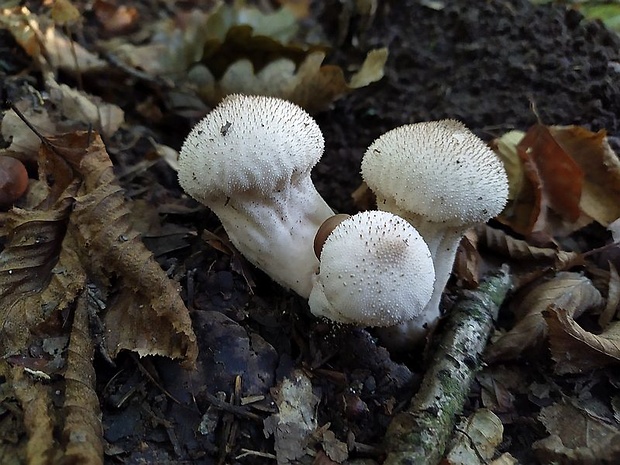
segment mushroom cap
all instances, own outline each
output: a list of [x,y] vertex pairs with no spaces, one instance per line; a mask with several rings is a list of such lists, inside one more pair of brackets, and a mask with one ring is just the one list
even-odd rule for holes
[[508,179],[502,163],[490,148],[461,122],[454,120],[443,120],[405,125],[387,132],[374,141],[367,150],[362,161],[362,175],[365,181],[381,201],[393,203],[399,211],[421,216],[428,221],[444,224],[448,226],[466,226],[485,221],[499,214],[505,206],[508,193]]
[[390,326],[413,319],[420,314],[431,297],[435,275],[431,255],[426,244],[415,228],[401,218],[388,212],[378,211],[367,211],[355,215],[341,222],[327,238],[321,251],[320,272],[315,276],[314,285],[308,301],[312,313],[335,321],[363,326]]
[[324,140],[320,129],[312,117],[300,107],[288,101],[271,97],[234,94],[225,98],[191,130],[182,147],[179,158],[179,181],[184,190],[197,200],[208,205],[213,198],[232,197],[241,193],[271,193],[285,188],[301,176],[308,175],[323,153]]

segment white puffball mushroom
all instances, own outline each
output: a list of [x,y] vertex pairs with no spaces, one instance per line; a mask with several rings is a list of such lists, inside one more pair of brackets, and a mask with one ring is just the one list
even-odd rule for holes
[[313,239],[318,228],[333,212],[316,190],[310,177],[311,170],[322,156],[324,145],[322,133],[313,118],[297,105],[278,98],[259,96],[231,95],[226,98],[193,128],[183,144],[179,158],[179,181],[184,190],[195,199],[207,206],[218,216],[232,243],[250,262],[267,273],[275,281],[307,298],[312,286],[312,277],[319,264],[313,250]]
[[[454,120],[443,120],[405,125],[387,132],[372,143],[363,157],[361,168],[363,179],[376,195],[378,208],[398,215],[404,218],[418,230],[428,245],[432,255],[436,273],[435,290],[426,310],[429,321],[437,321],[440,315],[439,306],[441,296],[451,273],[458,245],[465,231],[476,224],[485,222],[500,213],[506,204],[508,192],[508,180],[503,164],[490,148],[461,122]],[[402,329],[403,343],[407,340],[406,324]],[[389,334],[393,342],[395,334]]]
[[[320,253],[320,271],[314,276],[314,284],[309,299],[310,310],[314,315],[338,322],[363,326],[382,327],[395,325],[405,321],[414,321],[422,312],[433,292],[434,273],[432,260],[429,249],[420,235],[409,223],[393,214],[380,211],[367,211],[352,216],[340,222],[326,239]],[[418,321],[414,324],[424,325],[424,321]]]

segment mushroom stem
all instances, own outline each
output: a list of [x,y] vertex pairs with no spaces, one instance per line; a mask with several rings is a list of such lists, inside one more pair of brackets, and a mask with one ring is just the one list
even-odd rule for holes
[[435,279],[432,296],[417,319],[404,322],[391,328],[381,328],[378,332],[384,345],[390,350],[400,350],[409,348],[423,341],[433,331],[441,316],[440,306],[441,298],[451,274],[459,243],[467,228],[460,227],[450,227],[430,221],[422,217],[403,210],[387,199],[377,197],[377,203],[380,210],[388,211],[396,214],[407,220],[411,225],[415,227],[426,243],[431,254],[435,271]]
[[260,96],[230,95],[200,121],[191,131],[184,143],[179,156],[179,183],[189,195],[213,210],[219,218],[234,245],[249,261],[264,271],[280,284],[307,298],[312,288],[312,277],[319,265],[313,250],[313,240],[318,229],[325,220],[334,214],[314,187],[309,173],[323,154],[324,140],[318,124],[303,109],[285,100]]
[[377,203],[380,210],[388,211],[398,215],[407,220],[419,233],[426,242],[432,257],[435,270],[435,281],[433,294],[425,309],[425,313],[436,323],[440,315],[439,307],[442,294],[450,277],[459,243],[468,227],[447,227],[443,224],[437,223],[419,215],[415,215],[397,206],[393,201],[377,196]]
[[289,288],[304,298],[308,298],[312,288],[312,277],[318,269],[319,263],[314,251],[313,244],[315,234],[323,222],[334,214],[332,210],[316,190],[310,178],[305,178],[285,188],[286,192],[280,191],[277,198],[257,198],[255,194],[243,195],[209,204],[211,210],[218,216],[232,243],[252,264],[261,269],[279,284]]

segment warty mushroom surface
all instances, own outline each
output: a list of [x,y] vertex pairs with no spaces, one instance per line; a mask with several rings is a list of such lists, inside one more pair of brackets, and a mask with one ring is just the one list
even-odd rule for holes
[[418,319],[422,313],[433,292],[434,272],[430,251],[422,238],[412,226],[401,218],[388,212],[378,211],[366,211],[352,216],[340,222],[327,237],[320,251],[320,269],[313,279],[314,283],[309,300],[310,309],[314,315],[327,318],[337,322],[361,326],[382,327],[395,325],[405,321],[411,321],[413,325],[425,323]]
[[[451,273],[458,245],[465,231],[476,224],[485,222],[500,213],[506,204],[508,192],[507,175],[500,160],[487,145],[462,123],[455,120],[443,120],[404,125],[387,132],[372,143],[363,157],[361,171],[364,180],[377,197],[377,208],[402,216],[418,230],[428,245],[434,261],[436,279],[433,295],[425,310],[428,315],[429,331],[441,317],[439,307],[441,296]],[[395,346],[418,342],[419,334],[409,336],[405,326],[385,339]],[[397,332],[404,339],[398,343]]]
[[207,206],[218,216],[232,243],[250,262],[267,273],[275,281],[307,298],[312,286],[312,277],[318,265],[313,249],[313,239],[318,227],[334,213],[315,188],[310,177],[311,170],[322,156],[324,145],[322,133],[313,118],[297,105],[278,98],[235,94],[227,97],[193,128],[183,144],[179,158],[179,181],[184,190],[195,199]]

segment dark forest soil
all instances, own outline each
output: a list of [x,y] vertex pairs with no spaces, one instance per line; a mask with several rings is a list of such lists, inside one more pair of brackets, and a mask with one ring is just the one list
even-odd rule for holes
[[[141,360],[125,355],[114,366],[98,359],[99,388],[109,463],[234,463],[247,464],[274,463],[272,459],[253,454],[243,457],[243,450],[273,453],[273,440],[264,437],[262,420],[275,411],[270,390],[296,367],[310,375],[318,398],[319,425],[328,423],[338,439],[352,445],[351,458],[367,458],[381,462],[380,445],[390,418],[407,404],[425,369],[419,353],[394,359],[364,330],[335,329],[310,317],[305,301],[284,291],[255,269],[240,273],[242,261],[208,246],[198,237],[190,248],[161,260],[164,269],[180,265],[184,296],[191,310],[200,346],[199,369],[190,374],[168,360]],[[459,118],[486,141],[513,128],[526,129],[538,120],[546,124],[578,124],[594,130],[606,129],[611,136],[620,136],[620,39],[597,22],[585,22],[577,11],[558,6],[534,6],[525,0],[449,2],[432,2],[438,9],[412,1],[381,1],[370,25],[357,16],[349,18],[347,32],[342,29],[340,2],[315,2],[313,16],[336,45],[329,59],[336,64],[360,62],[368,49],[389,46],[385,78],[336,102],[331,110],[316,116],[326,138],[326,153],[313,176],[322,195],[335,210],[351,213],[357,211],[350,194],[360,185],[359,164],[366,147],[382,133],[404,123],[445,118]],[[523,463],[535,463],[528,445],[547,434],[536,421],[537,405],[520,402],[522,420],[509,426],[501,451],[509,451]],[[194,120],[175,121],[173,132],[155,127],[155,136],[178,149]],[[235,397],[265,396],[241,412],[219,404],[231,399],[237,375],[241,382]],[[199,208],[190,216],[199,229],[218,231],[218,220],[205,209]],[[170,170],[162,167],[157,177],[173,197],[182,195]],[[480,403],[475,386],[467,409]],[[532,378],[545,371],[546,367],[533,365]],[[188,223],[191,218],[170,216],[175,221]],[[253,279],[256,285],[251,291],[245,278]],[[123,108],[131,114],[128,102]]]

